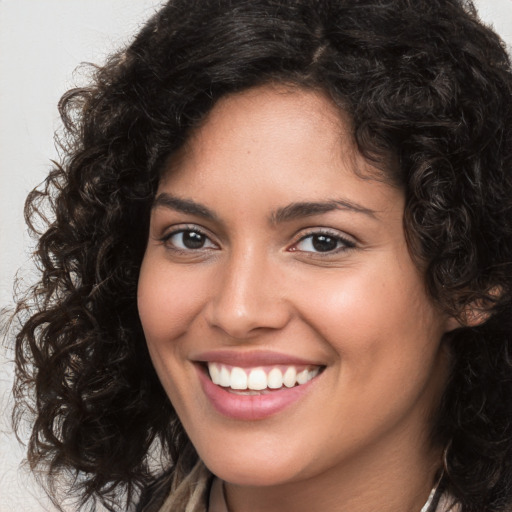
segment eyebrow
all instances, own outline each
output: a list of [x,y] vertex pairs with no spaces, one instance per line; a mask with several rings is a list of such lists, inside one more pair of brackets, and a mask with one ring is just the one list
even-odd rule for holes
[[351,201],[339,199],[337,200],[331,200],[323,202],[295,202],[277,210],[271,215],[271,222],[275,224],[291,221],[299,218],[317,215],[336,210],[346,210],[367,215],[376,219],[376,212]]
[[166,193],[160,193],[155,199],[152,206],[152,209],[163,207],[168,208],[183,213],[190,214],[210,220],[218,220],[217,215],[211,210],[205,206],[195,202],[194,200],[179,198]]
[[[291,221],[300,218],[312,216],[321,214],[336,210],[347,210],[376,218],[376,213],[375,211],[348,200],[337,199],[319,202],[295,202],[271,212],[270,219],[271,224],[277,224]],[[219,221],[218,216],[209,208],[190,199],[180,198],[164,192],[158,195],[153,202],[152,209],[163,207],[187,214],[190,214],[210,220]]]

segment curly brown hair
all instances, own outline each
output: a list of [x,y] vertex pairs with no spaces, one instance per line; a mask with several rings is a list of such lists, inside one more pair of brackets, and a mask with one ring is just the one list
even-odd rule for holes
[[[59,105],[65,131],[63,160],[53,168],[44,186],[28,195],[25,212],[30,227],[49,208],[53,216],[40,236],[36,255],[41,273],[39,282],[18,305],[19,318],[29,312],[16,336],[17,398],[31,400],[35,418],[27,456],[32,467],[45,467],[51,484],[59,474],[68,473],[83,505],[98,500],[112,510],[123,500],[122,511],[132,506],[139,492],[165,470],[186,472],[196,456],[152,367],[138,316],[136,298],[138,275],[146,244],[150,209],[163,165],[222,96],[273,81],[324,90],[352,120],[353,134],[361,153],[381,167],[385,179],[403,187],[406,196],[405,228],[412,254],[425,273],[426,284],[434,301],[464,324],[469,307],[488,319],[479,326],[458,328],[449,339],[454,355],[453,369],[433,434],[446,447],[443,486],[461,503],[463,512],[504,511],[512,502],[512,75],[508,56],[498,36],[479,21],[471,2],[462,0],[171,0],[146,24],[131,44],[95,71],[91,85],[65,93]],[[162,458],[161,465],[154,465],[154,446]],[[392,158],[399,162],[395,173],[386,163]]]

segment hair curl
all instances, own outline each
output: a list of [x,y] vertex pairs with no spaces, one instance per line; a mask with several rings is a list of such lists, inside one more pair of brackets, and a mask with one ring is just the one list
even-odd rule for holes
[[[34,391],[35,421],[28,450],[31,467],[46,466],[50,479],[67,470],[82,493],[82,503],[97,498],[113,510],[118,489],[124,489],[128,506],[142,488],[154,479],[150,449],[156,442],[169,457],[162,463],[176,471],[193,459],[184,431],[152,368],[136,308],[137,278],[147,239],[149,211],[165,160],[182,145],[220,97],[264,83],[281,82],[325,91],[352,118],[354,137],[361,152],[383,169],[384,177],[405,190],[405,228],[413,256],[424,270],[428,291],[439,306],[469,326],[468,311],[488,320],[477,326],[458,329],[450,338],[455,364],[435,426],[435,438],[446,446],[444,485],[462,505],[463,512],[502,511],[512,502],[512,78],[509,59],[497,35],[479,22],[471,2],[461,0],[171,0],[143,28],[130,46],[111,57],[105,66],[96,69],[90,86],[69,91],[59,103],[66,134],[63,160],[54,167],[43,188],[32,192],[26,202],[26,218],[30,225],[49,206],[53,216],[39,240],[36,254],[42,275],[39,282],[18,306],[18,312],[30,311],[16,337],[17,397]],[[388,166],[391,157],[399,165]]]

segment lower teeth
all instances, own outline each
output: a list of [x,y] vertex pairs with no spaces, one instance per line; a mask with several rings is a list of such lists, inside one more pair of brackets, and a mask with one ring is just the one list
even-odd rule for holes
[[221,387],[225,390],[229,392],[234,394],[251,396],[271,394],[271,393],[280,391],[286,389],[291,389],[284,386],[276,389],[271,389],[267,388],[262,390],[250,390],[252,389],[239,390],[233,389],[229,387]]
[[249,390],[234,390],[230,388],[224,388],[227,390],[231,393],[239,395],[251,396],[267,394],[271,392],[267,389],[259,391]]

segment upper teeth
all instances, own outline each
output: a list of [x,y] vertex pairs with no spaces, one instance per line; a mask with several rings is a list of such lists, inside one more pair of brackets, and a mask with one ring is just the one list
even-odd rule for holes
[[281,367],[274,367],[265,369],[261,367],[246,369],[239,367],[229,367],[225,365],[217,363],[209,362],[208,365],[209,374],[213,383],[225,387],[229,387],[235,390],[251,390],[278,389],[283,387],[283,385],[289,388],[306,383],[314,378],[320,371],[320,367],[298,369],[294,366]]

